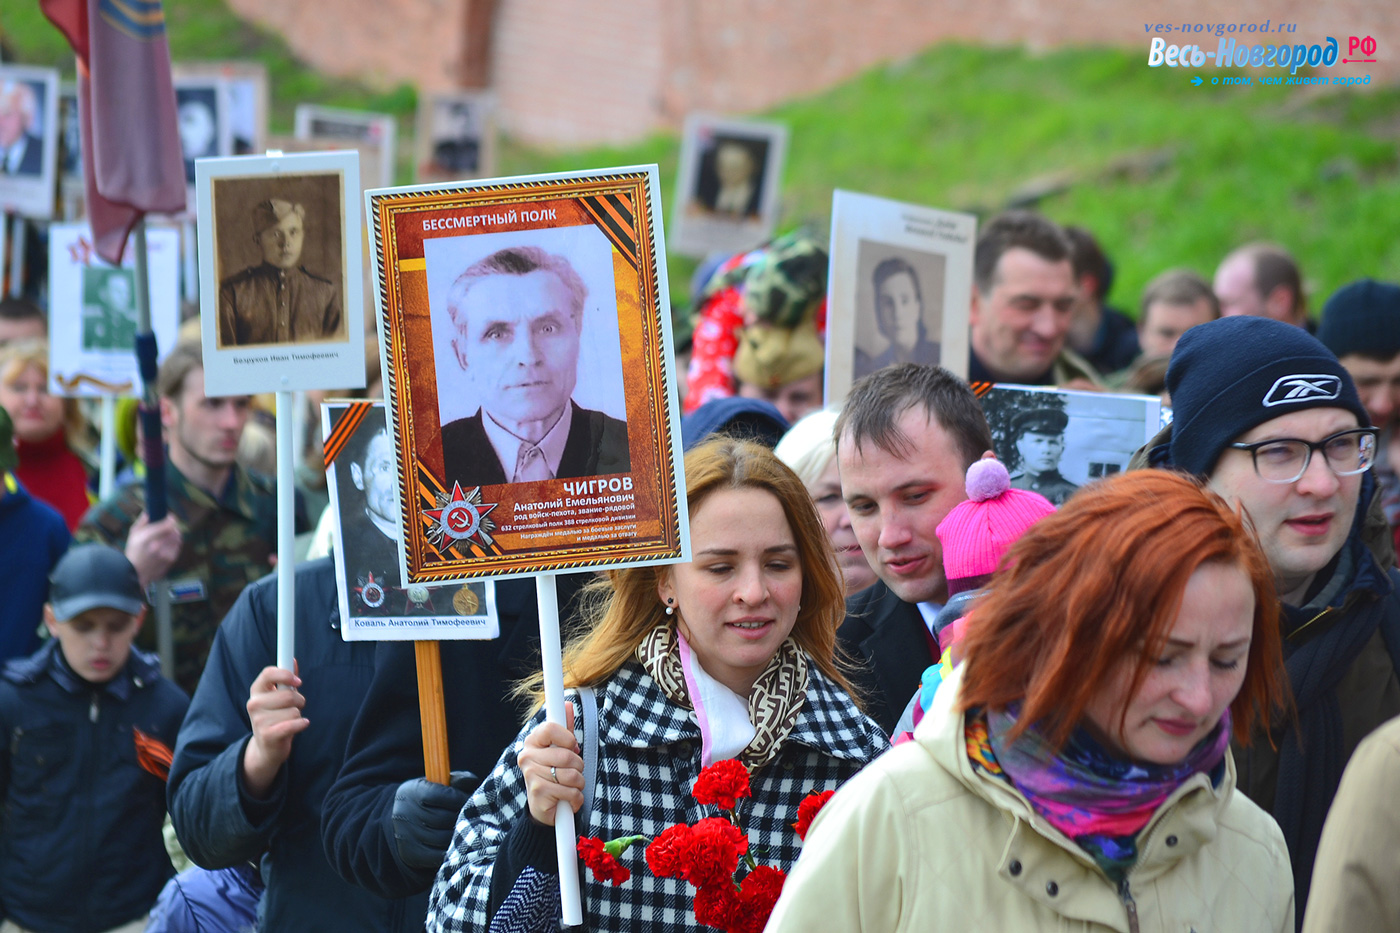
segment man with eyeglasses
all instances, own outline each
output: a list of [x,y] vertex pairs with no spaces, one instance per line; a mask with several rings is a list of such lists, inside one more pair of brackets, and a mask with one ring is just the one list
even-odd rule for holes
[[1301,328],[1261,317],[1235,316],[1201,324],[1183,334],[1171,358],[1166,380],[1175,420],[1144,449],[1151,464],[1191,472],[1248,513],[1272,571],[1281,605],[1285,664],[1296,711],[1273,736],[1256,735],[1247,748],[1235,748],[1238,787],[1277,819],[1288,843],[1301,919],[1322,826],[1348,759],[1364,736],[1400,711],[1400,578],[1370,469],[1376,457],[1376,435],[1351,376],[1331,352]]

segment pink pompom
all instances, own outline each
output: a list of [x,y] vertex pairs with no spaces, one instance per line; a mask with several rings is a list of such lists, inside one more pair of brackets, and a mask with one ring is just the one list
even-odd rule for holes
[[968,498],[974,501],[984,501],[999,497],[1010,488],[1009,475],[1004,465],[997,459],[980,459],[969,467],[966,474],[965,487]]

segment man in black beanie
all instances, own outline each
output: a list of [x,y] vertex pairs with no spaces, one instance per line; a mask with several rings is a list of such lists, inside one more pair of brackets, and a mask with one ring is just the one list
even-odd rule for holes
[[1317,336],[1337,357],[1350,374],[1373,425],[1380,431],[1378,456],[1373,471],[1381,488],[1381,498],[1387,521],[1393,531],[1400,527],[1400,483],[1395,470],[1400,454],[1395,445],[1400,444],[1400,353],[1400,285],[1365,279],[1346,285],[1333,294],[1324,307]]
[[1327,348],[1300,328],[1260,317],[1236,316],[1198,325],[1181,336],[1165,378],[1174,407],[1174,422],[1145,449],[1151,465],[1193,473],[1248,513],[1270,565],[1279,597],[1284,657],[1297,717],[1280,716],[1273,738],[1258,734],[1247,748],[1235,748],[1239,788],[1277,819],[1287,840],[1294,873],[1300,923],[1324,820],[1348,758],[1365,735],[1400,711],[1400,596],[1394,549],[1379,509],[1372,509],[1377,484],[1369,471],[1376,453],[1376,433],[1348,372]]

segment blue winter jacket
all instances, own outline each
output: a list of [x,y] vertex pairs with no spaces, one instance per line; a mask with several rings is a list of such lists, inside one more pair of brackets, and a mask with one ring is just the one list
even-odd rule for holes
[[[350,726],[372,678],[375,642],[345,642],[340,638],[334,566],[329,558],[301,564],[296,570],[295,647],[309,727],[294,739],[290,758],[277,776],[269,800],[257,801],[246,792],[239,762],[252,731],[246,708],[249,688],[263,668],[275,663],[277,583],[272,575],[246,588],[220,626],[177,745],[168,788],[170,811],[180,842],[193,861],[205,868],[221,868],[260,859],[265,889],[260,930],[382,931],[402,928],[408,909],[402,901],[385,900],[338,878],[322,851],[319,827],[323,799],[341,763]],[[411,909],[420,925],[423,911],[421,901]]]
[[160,676],[157,659],[134,648],[125,667],[105,684],[92,684],[78,677],[64,661],[57,642],[50,641],[28,658],[10,661],[0,678],[0,796],[5,801],[0,834],[0,912],[23,928],[56,933],[103,931],[139,918],[148,911],[173,870],[161,837],[166,803],[158,751],[172,747],[189,701],[180,689]]

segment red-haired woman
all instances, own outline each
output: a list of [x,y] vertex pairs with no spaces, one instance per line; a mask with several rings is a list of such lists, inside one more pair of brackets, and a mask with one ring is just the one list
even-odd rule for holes
[[1083,490],[1014,545],[968,628],[964,661],[940,691],[913,740],[884,755],[839,791],[816,820],[767,930],[888,931],[922,929],[1185,931],[1191,929],[1292,932],[1294,923],[1292,876],[1283,835],[1271,818],[1236,790],[1230,739],[1244,740],[1284,702],[1276,605],[1269,568],[1251,531],[1223,500],[1181,475],[1159,470],[1123,474]]

